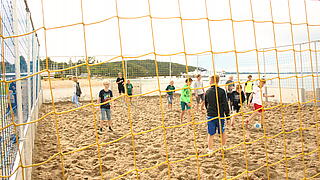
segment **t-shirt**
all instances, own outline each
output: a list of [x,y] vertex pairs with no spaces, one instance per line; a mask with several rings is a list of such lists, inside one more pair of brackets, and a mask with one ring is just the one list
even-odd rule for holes
[[[170,90],[175,90],[175,86],[170,85],[169,84],[165,90],[167,91]],[[167,92],[168,95],[173,95],[174,91],[170,91],[172,92]]]
[[245,92],[248,93],[252,93],[253,89],[253,82],[249,81],[248,80],[245,84]]
[[194,88],[200,88],[202,89],[195,89],[195,93],[198,95],[204,94],[203,88],[202,90],[203,86],[203,82],[201,81],[195,81],[194,84]]
[[132,95],[132,93],[133,85],[131,84],[126,84],[127,89],[127,93],[130,95]]
[[253,94],[252,103],[260,105],[262,105],[262,99],[261,92],[262,90],[262,95],[265,94],[265,90],[263,86],[261,89],[257,86],[254,86],[253,89]]
[[[105,101],[111,100],[111,99],[113,96],[113,94],[111,90],[105,91],[103,88],[99,93],[100,103],[107,102]],[[110,109],[110,103],[107,103],[100,106],[102,108]]]
[[183,88],[188,88],[186,89],[182,89],[181,92],[180,100],[181,102],[190,103],[191,94],[191,90],[187,87],[189,87],[188,85],[184,85]]
[[[121,78],[118,77],[116,81],[118,84],[118,88],[123,88],[124,86],[124,78],[123,77]],[[119,81],[120,83],[118,83]],[[121,81],[122,81],[123,82],[121,82]]]
[[230,98],[231,100],[232,105],[235,106],[239,106],[239,104],[241,105],[245,100],[245,96],[243,91],[241,91],[241,98],[240,100],[240,96],[239,92],[235,91],[233,91]]
[[231,83],[235,82],[231,80],[229,80],[225,83],[228,84],[229,84],[231,85],[228,85],[227,89],[227,93],[231,93],[233,90],[235,86],[235,84],[230,84]]

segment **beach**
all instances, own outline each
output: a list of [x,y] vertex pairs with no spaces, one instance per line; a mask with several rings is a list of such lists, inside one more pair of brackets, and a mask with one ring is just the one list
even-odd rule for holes
[[[157,96],[145,96],[133,98],[133,105],[128,106],[121,99],[112,103],[113,132],[105,130],[102,135],[97,136],[96,125],[99,120],[99,111],[89,106],[78,110],[56,115],[50,115],[38,122],[33,157],[33,164],[44,162],[61,150],[65,154],[62,158],[58,155],[48,162],[33,168],[33,179],[100,179],[100,161],[104,179],[112,179],[117,177],[137,168],[139,172],[133,171],[119,179],[135,179],[137,175],[142,179],[167,179],[170,172],[170,179],[197,179],[198,173],[201,179],[216,179],[231,178],[241,174],[248,168],[251,173],[241,175],[238,179],[246,179],[247,175],[251,179],[267,179],[267,174],[273,179],[285,179],[287,169],[288,179],[302,179],[304,175],[304,168],[306,177],[314,176],[319,170],[318,142],[319,138],[315,124],[316,118],[319,122],[319,111],[312,106],[303,106],[299,108],[296,104],[282,108],[278,107],[266,111],[263,128],[257,129],[252,126],[256,122],[251,122],[247,131],[242,127],[243,120],[241,116],[237,118],[235,127],[226,126],[227,140],[226,151],[217,150],[212,156],[207,156],[207,129],[205,113],[192,111],[193,119],[189,122],[187,118],[180,122],[179,95],[174,97],[174,110],[171,112],[166,109],[166,98]],[[69,102],[54,103],[56,112],[63,112],[76,107]],[[40,117],[53,110],[52,104],[43,104]],[[215,149],[221,148],[219,136],[215,136]],[[268,103],[267,107],[272,107],[279,104]],[[63,165],[65,176],[62,176],[61,164]],[[59,136],[60,146],[57,142],[57,132]],[[300,127],[309,129],[300,132]],[[247,112],[250,110],[244,107],[243,111]],[[131,133],[138,133],[133,138]],[[177,126],[188,122],[188,125]],[[170,163],[170,169],[168,166],[167,159]],[[83,102],[84,105],[90,102]],[[96,143],[100,144],[99,149]],[[157,167],[150,169],[144,169],[153,167]]]

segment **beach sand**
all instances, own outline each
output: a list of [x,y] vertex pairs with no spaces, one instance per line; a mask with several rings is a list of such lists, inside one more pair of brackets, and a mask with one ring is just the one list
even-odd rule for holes
[[[287,158],[293,157],[302,153],[302,143],[305,154],[318,149],[317,142],[320,135],[315,127],[307,130],[303,131],[303,140],[299,130],[289,134],[281,134],[271,140],[262,138],[264,134],[269,137],[275,136],[282,131],[282,121],[285,122],[284,130],[289,131],[299,128],[301,121],[304,128],[310,127],[316,123],[314,107],[304,106],[299,110],[298,106],[293,105],[282,109],[276,108],[265,112],[265,128],[257,129],[252,126],[254,122],[250,124],[249,131],[245,133],[242,127],[242,118],[238,116],[235,127],[227,126],[226,130],[228,138],[226,148],[230,148],[242,142],[245,134],[247,138],[246,142],[251,142],[260,138],[261,140],[245,145],[243,144],[233,149],[225,151],[223,159],[221,150],[211,156],[199,157],[198,159],[194,156],[184,161],[174,162],[196,154],[196,148],[200,156],[205,155],[207,147],[207,127],[206,123],[195,125],[190,124],[185,126],[166,129],[166,145],[164,141],[164,129],[160,128],[150,132],[134,136],[135,153],[133,152],[131,130],[136,133],[152,129],[162,125],[162,121],[166,127],[182,124],[179,117],[179,99],[177,95],[174,100],[174,110],[170,113],[166,108],[166,101],[163,97],[163,114],[160,106],[159,97],[138,97],[133,99],[133,104],[130,108],[131,114],[128,120],[128,108],[123,102],[117,101],[112,104],[113,133],[106,130],[99,136],[100,149],[95,145],[85,149],[80,149],[96,143],[95,122],[93,110],[91,106],[75,111],[58,115],[50,115],[38,122],[35,143],[35,149],[33,153],[33,163],[42,163],[61,150],[65,155],[61,159],[59,155],[48,162],[33,168],[32,179],[68,179],[72,180],[79,179],[100,179],[99,150],[102,164],[103,179],[112,179],[136,168],[140,169],[149,168],[166,161],[166,150],[170,163],[170,179],[197,179],[198,170],[201,179],[223,179],[226,171],[226,178],[232,178],[245,171],[247,166],[249,171],[256,171],[248,174],[249,179],[267,179],[268,172],[271,179],[285,179],[287,170],[289,179],[300,179],[304,177],[304,168],[307,178],[320,172],[319,154],[317,152],[303,156],[301,155],[288,161],[284,160],[275,165],[256,169],[267,163],[272,164],[284,158],[286,151]],[[168,164],[165,163],[155,168],[146,170],[138,173],[140,179],[168,179]],[[70,103],[56,103],[55,107],[57,112],[66,111],[75,107]],[[43,104],[40,117],[53,110],[52,104]],[[205,114],[193,112],[195,122],[205,121]],[[126,174],[122,179],[136,179],[136,171]],[[57,145],[56,126],[59,130],[61,147]],[[215,136],[215,148],[220,148],[220,138]],[[237,179],[246,179],[247,174],[245,173]],[[61,167],[62,162],[65,173],[63,178]],[[126,138],[111,143],[127,134]],[[99,119],[99,110],[95,113]],[[268,107],[276,105],[269,103]],[[182,123],[188,123],[187,118]]]

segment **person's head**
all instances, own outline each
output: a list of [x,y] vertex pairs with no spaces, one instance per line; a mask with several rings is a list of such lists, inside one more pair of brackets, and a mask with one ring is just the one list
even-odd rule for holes
[[109,81],[105,80],[103,83],[103,84],[105,88],[105,89],[109,89],[110,83]]
[[252,80],[252,75],[249,75],[248,78],[249,81]]
[[241,85],[237,85],[236,87],[236,91],[239,92],[243,91],[242,90],[242,86]]
[[171,87],[172,86],[174,85],[174,81],[172,79],[170,82]]
[[229,80],[233,80],[233,76],[231,76],[233,75],[229,76]]
[[73,76],[72,79],[75,83],[76,82],[78,81],[78,78],[75,76]]
[[191,79],[193,78],[188,78],[185,80],[186,84],[190,86],[193,80]]
[[266,80],[265,79],[261,79],[259,82],[259,84],[260,88],[264,87],[265,83],[266,85]]
[[210,77],[210,84],[213,85],[217,85],[219,83],[220,77],[219,75],[214,75]]
[[122,78],[120,77],[122,77],[122,73],[120,71],[118,74],[118,77]]
[[202,77],[199,73],[198,75],[196,75],[197,80],[200,81]]
[[130,84],[130,80],[127,80],[127,84]]

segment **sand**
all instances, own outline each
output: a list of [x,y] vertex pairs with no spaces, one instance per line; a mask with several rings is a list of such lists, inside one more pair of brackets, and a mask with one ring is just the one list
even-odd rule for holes
[[[234,149],[225,152],[225,157],[223,162],[221,151],[217,152],[210,157],[202,157],[198,159],[198,164],[195,157],[181,162],[170,164],[170,178],[175,179],[196,179],[199,166],[200,179],[223,179],[225,166],[227,170],[227,178],[234,177],[246,170],[245,154],[247,154],[248,168],[251,172],[266,163],[265,144],[267,149],[268,163],[274,163],[284,158],[284,137],[286,137],[286,150],[288,158],[301,153],[302,142],[299,130],[290,134],[280,135],[275,138],[266,141],[262,140],[246,146],[242,145]],[[62,177],[61,162],[59,156],[44,164],[33,168],[32,179],[100,179],[98,151],[97,145],[74,153],[65,155],[63,158],[65,177]],[[96,142],[93,113],[91,106],[83,109],[57,116],[62,152],[66,153],[79,149]],[[170,161],[180,160],[195,154],[194,127],[196,131],[196,144],[199,155],[205,155],[207,146],[207,129],[206,122],[195,126],[190,125],[167,129],[167,147]],[[134,168],[134,156],[132,148],[132,136],[127,137],[114,143],[102,146],[100,150],[103,175],[104,179],[112,179]],[[164,142],[163,129],[159,129],[154,131],[133,137],[135,141],[136,165],[139,169],[151,167],[167,160]],[[132,127],[135,132],[145,131],[160,126],[162,122],[161,109],[159,105],[159,97],[139,97],[134,99],[131,109]],[[50,115],[38,123],[33,156],[33,163],[41,163],[58,152],[55,117]],[[128,118],[128,109],[124,103],[117,101],[112,104],[112,118],[114,122],[114,132],[105,131],[99,138],[99,143],[106,143],[117,139],[130,132],[130,122]],[[301,155],[287,162],[289,179],[301,179],[304,175],[303,171],[305,166],[307,178],[320,172],[318,154],[314,153],[304,157],[304,163]],[[309,127],[315,124],[315,113],[313,107],[303,106],[300,114],[297,106],[290,106],[282,110],[284,117],[286,132],[300,127],[300,118],[303,123],[303,127]],[[282,124],[280,107],[266,112],[266,122],[265,126],[267,136],[273,136],[281,132]],[[228,137],[227,148],[232,147],[242,142],[244,132],[241,126],[241,117],[239,117],[235,128],[227,126],[226,130]],[[138,173],[141,179],[168,179],[168,166],[164,164],[156,168]],[[181,124],[179,117],[179,99],[177,96],[174,100],[174,112],[168,112],[165,107],[166,103],[164,103],[164,120],[165,126],[172,126]],[[304,152],[307,153],[317,149],[317,144],[316,127],[303,132],[304,138]],[[285,179],[286,160],[276,165],[269,167],[270,179]],[[247,135],[247,143],[263,136],[263,129],[256,129],[250,126]],[[265,167],[248,175],[251,179],[267,179],[267,168]],[[68,110],[74,107],[71,103],[56,103],[56,112]],[[48,104],[43,104],[40,116],[44,115],[52,110],[52,106]],[[195,111],[194,115],[196,123],[204,120],[206,115]],[[137,175],[133,171],[121,179],[135,179]],[[219,148],[219,138],[215,137],[215,148]],[[245,174],[238,179],[247,179]],[[268,104],[269,107],[277,104]],[[185,118],[184,123],[189,122]]]

